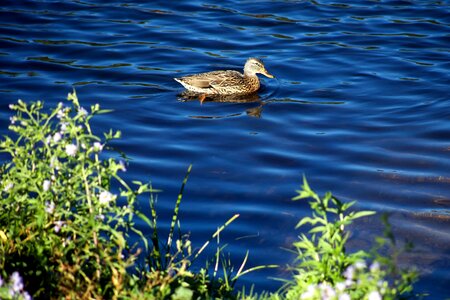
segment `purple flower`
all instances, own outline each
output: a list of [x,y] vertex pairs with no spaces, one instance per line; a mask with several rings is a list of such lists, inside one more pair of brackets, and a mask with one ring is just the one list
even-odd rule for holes
[[0,287],[4,286],[3,285],[3,280],[1,276],[0,277]]

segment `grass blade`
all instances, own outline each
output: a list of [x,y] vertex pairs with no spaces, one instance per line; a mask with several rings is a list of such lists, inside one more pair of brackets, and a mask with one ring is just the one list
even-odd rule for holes
[[172,245],[173,237],[174,230],[178,219],[179,207],[183,196],[184,188],[186,184],[192,168],[192,165],[190,165],[185,176],[180,189],[175,206],[169,233],[167,242],[166,251],[166,260],[171,257],[170,256],[170,250]]
[[209,244],[211,241],[213,239],[219,235],[222,230],[223,230],[237,218],[239,217],[239,214],[235,214],[234,216],[230,218],[227,222],[216,230],[216,231],[208,241],[206,241],[194,257],[193,261],[198,257]]

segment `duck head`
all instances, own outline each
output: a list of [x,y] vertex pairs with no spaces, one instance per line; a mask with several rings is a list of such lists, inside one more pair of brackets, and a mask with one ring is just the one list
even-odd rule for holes
[[246,62],[244,68],[244,74],[250,76],[254,76],[259,73],[264,75],[269,78],[274,78],[274,76],[267,71],[262,61],[262,60],[255,58],[249,58]]

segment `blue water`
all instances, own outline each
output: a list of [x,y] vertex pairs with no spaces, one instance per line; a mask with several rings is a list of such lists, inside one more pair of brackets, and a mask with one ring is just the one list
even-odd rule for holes
[[[358,208],[390,213],[395,232],[400,241],[407,239],[415,244],[414,252],[401,258],[402,265],[416,265],[422,274],[417,291],[432,293],[430,299],[449,297],[450,266],[450,1],[438,1],[228,1],[192,0],[127,2],[111,1],[3,1],[0,10],[0,134],[6,134],[9,115],[8,104],[20,99],[28,101],[40,99],[51,105],[63,100],[74,86],[85,107],[97,103],[115,112],[100,117],[95,123],[98,133],[113,128],[122,130],[123,139],[112,145],[132,158],[125,177],[130,180],[151,180],[155,187],[164,190],[158,197],[159,221],[168,220],[188,164],[194,164],[181,207],[181,225],[198,246],[232,215],[239,213],[240,217],[220,236],[237,265],[250,249],[249,266],[271,263],[292,264],[294,257],[284,250],[297,238],[296,222],[309,212],[305,203],[291,201],[304,173],[314,189],[322,193],[330,190],[343,200],[358,200]],[[258,97],[242,102],[183,101],[178,95],[183,89],[172,78],[188,74],[219,69],[241,69],[247,57],[261,57],[276,79],[265,78]],[[257,272],[244,277],[240,284],[256,283],[256,290],[276,290],[280,284],[268,277],[288,278],[290,273],[282,269]],[[382,231],[378,217],[373,217],[354,225],[353,246],[369,247],[372,237]],[[207,254],[215,253],[212,246]]]

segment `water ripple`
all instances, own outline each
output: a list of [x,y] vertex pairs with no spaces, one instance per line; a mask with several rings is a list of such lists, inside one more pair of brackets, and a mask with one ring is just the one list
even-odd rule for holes
[[[278,249],[280,245],[288,247],[298,234],[292,230],[299,218],[307,213],[306,204],[290,201],[304,173],[318,191],[331,190],[342,199],[359,200],[359,207],[391,212],[395,229],[418,245],[418,254],[406,259],[408,263],[417,263],[425,272],[420,288],[440,298],[447,293],[449,238],[449,174],[450,107],[448,88],[450,81],[449,19],[450,1],[304,1],[230,1],[218,4],[212,1],[166,2],[154,3],[111,1],[69,1],[59,2],[37,1],[3,1],[0,11],[0,92],[3,99],[0,109],[3,135],[11,114],[6,105],[20,98],[28,101],[40,99],[49,104],[56,104],[75,86],[84,106],[98,102],[113,113],[99,117],[96,124],[98,130],[121,129],[125,138],[113,145],[131,156],[128,178],[143,180],[150,178],[155,186],[165,191],[159,196],[160,219],[169,218],[184,172],[191,162],[194,166],[182,206],[184,226],[199,243],[234,213],[241,213],[241,219],[225,233],[232,255],[244,255],[247,249],[251,250],[251,264],[288,263],[293,259]],[[218,99],[200,104],[198,100],[179,97],[182,89],[172,78],[188,74],[219,69],[241,70],[248,57],[262,57],[268,69],[278,79],[264,80],[258,95],[244,99]],[[277,283],[266,279],[274,273],[264,271],[245,278],[260,288],[277,289]],[[366,238],[378,232],[373,219],[356,231],[356,243],[371,242]],[[279,276],[288,277],[288,273],[280,271]]]

